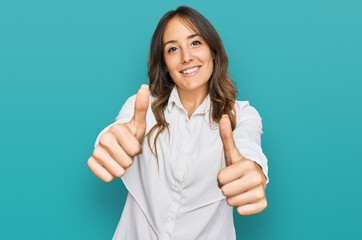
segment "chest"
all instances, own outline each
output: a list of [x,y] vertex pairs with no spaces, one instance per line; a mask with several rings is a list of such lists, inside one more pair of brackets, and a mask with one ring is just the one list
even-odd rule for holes
[[173,179],[176,184],[187,185],[196,181],[198,182],[202,179],[214,179],[217,174],[223,166],[223,148],[221,138],[220,138],[218,125],[210,121],[208,116],[204,114],[198,114],[192,115],[190,119],[185,112],[179,111],[173,111],[172,114],[165,114],[166,120],[169,124],[168,129],[166,129],[158,136],[157,143],[158,158],[161,174],[167,179]]

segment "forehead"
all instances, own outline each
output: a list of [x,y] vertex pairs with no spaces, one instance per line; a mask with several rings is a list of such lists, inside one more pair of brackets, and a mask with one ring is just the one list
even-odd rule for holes
[[177,16],[175,16],[168,22],[165,28],[162,38],[163,43],[164,43],[171,40],[175,40],[179,39],[186,38],[191,35],[199,32],[195,26],[189,21],[186,19],[181,18]]

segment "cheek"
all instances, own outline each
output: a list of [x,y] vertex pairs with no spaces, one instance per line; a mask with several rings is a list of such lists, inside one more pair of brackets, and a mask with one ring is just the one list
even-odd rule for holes
[[170,57],[165,57],[165,62],[167,67],[169,71],[173,71],[177,66],[177,60],[173,55],[172,57],[168,56]]
[[208,62],[208,75],[207,73],[208,77],[209,78],[210,78],[214,70],[214,63],[212,57],[211,57]]
[[208,56],[204,56],[204,64],[207,64],[208,71],[212,72],[213,71],[214,63],[213,65],[213,60],[211,55],[206,55]]
[[205,64],[211,65],[211,66],[208,67],[211,67],[212,66],[213,61],[212,56],[209,50],[204,50],[206,51],[202,51],[198,53],[197,52],[197,56],[200,60],[201,58],[203,62]]

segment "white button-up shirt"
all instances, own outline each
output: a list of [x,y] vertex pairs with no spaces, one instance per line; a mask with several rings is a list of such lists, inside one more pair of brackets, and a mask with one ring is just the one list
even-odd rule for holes
[[[176,85],[171,93],[165,113],[166,120],[169,124],[169,134],[166,128],[159,136],[157,140],[158,162],[152,154],[147,142],[147,133],[157,123],[151,109],[151,104],[154,99],[150,96],[150,103],[146,118],[147,125],[145,138],[143,142],[143,153],[135,157],[133,165],[127,169],[122,179],[129,193],[124,208],[122,215],[112,240],[171,240],[190,240],[194,239],[201,240],[231,240],[236,238],[233,220],[233,208],[228,205],[218,185],[217,178],[218,172],[226,166],[223,150],[223,145],[219,134],[218,123],[213,122],[209,110],[211,104],[209,94],[189,119],[187,112],[181,104]],[[269,183],[267,160],[261,149],[262,122],[258,112],[250,106],[248,101],[236,101],[237,124],[233,134],[236,145],[243,156],[258,163],[262,168]],[[124,123],[132,120],[136,94],[127,100],[116,118],[115,122],[107,127],[98,136],[94,146],[98,146],[99,137],[115,123]],[[151,147],[152,145],[157,129],[151,136]]]

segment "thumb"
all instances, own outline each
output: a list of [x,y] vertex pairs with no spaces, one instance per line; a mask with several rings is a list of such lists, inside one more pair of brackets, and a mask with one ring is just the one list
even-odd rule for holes
[[149,104],[149,96],[150,94],[148,85],[143,84],[139,90],[136,96],[135,105],[134,115],[131,121],[132,131],[132,132],[141,143],[142,141],[145,133],[146,127],[146,117]]
[[224,114],[220,120],[219,125],[219,132],[221,139],[223,143],[226,165],[228,166],[240,160],[242,157],[235,144],[233,136],[231,123],[228,115]]

